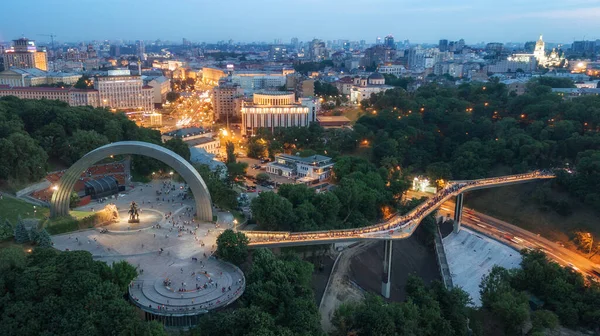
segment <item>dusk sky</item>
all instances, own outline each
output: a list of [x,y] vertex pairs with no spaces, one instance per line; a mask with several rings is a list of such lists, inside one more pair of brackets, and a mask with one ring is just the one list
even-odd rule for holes
[[87,41],[95,39],[152,40],[159,39],[180,42],[183,37],[195,42],[213,42],[231,39],[244,42],[281,40],[287,43],[293,36],[305,41],[314,38],[329,40],[336,39],[365,40],[372,44],[378,36],[393,34],[397,41],[408,39],[412,42],[436,42],[442,38],[453,40],[464,38],[467,44],[481,42],[521,42],[535,40],[542,33],[545,41],[570,43],[573,39],[600,39],[600,0],[467,0],[459,1],[437,0],[224,0],[217,1],[194,0],[23,0],[3,2],[0,23],[0,40],[8,41],[22,36],[42,41],[50,39],[39,34],[56,34],[59,41]]

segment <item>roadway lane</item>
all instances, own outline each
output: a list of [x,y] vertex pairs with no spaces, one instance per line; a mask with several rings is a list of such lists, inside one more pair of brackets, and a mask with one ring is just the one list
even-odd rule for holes
[[[538,248],[542,249],[548,256],[551,259],[563,266],[570,266],[586,275],[597,276],[591,272],[594,268],[599,271],[600,265],[594,263],[585,257],[543,237],[538,234],[528,231],[516,226],[498,219],[464,207],[462,219],[462,225],[485,234],[496,238],[505,244],[512,246],[518,249],[527,248],[533,249]],[[453,199],[444,203],[439,209],[439,215],[448,216],[453,219],[455,203]],[[506,234],[515,237],[509,240]]]

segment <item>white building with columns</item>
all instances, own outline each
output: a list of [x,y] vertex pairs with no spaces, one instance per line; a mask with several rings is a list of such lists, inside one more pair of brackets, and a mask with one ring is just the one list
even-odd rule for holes
[[276,91],[274,92],[268,92],[254,93],[252,104],[244,104],[241,110],[242,122],[242,134],[247,135],[255,134],[256,130],[260,128],[267,128],[273,130],[279,127],[308,127],[311,122],[316,121],[316,116],[313,109],[296,102],[294,93],[285,91]]

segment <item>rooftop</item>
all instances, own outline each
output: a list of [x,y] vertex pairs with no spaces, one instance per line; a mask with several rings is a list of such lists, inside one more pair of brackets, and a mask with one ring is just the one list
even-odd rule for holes
[[210,137],[200,137],[202,138],[198,138],[191,140],[187,141],[186,142],[184,138],[185,143],[189,146],[195,146],[211,142],[216,141],[216,140]]
[[302,157],[293,155],[284,154],[280,154],[276,157],[279,157],[285,160],[287,160],[299,162],[303,162],[308,164],[319,163],[328,162],[332,160],[331,158],[326,156],[320,155],[314,155],[306,157]]

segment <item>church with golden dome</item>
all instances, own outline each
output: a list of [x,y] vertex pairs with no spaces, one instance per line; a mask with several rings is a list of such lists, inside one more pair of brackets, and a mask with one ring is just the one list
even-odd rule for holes
[[558,51],[554,47],[549,54],[546,54],[545,47],[545,43],[541,34],[539,38],[536,43],[533,55],[537,61],[539,66],[548,67],[566,67],[568,64],[568,60],[564,57],[564,53]]
[[545,43],[541,34],[539,38],[536,42],[533,54],[516,54],[509,56],[508,60],[524,60],[532,58],[536,60],[538,65],[547,68],[568,67],[568,60],[564,57],[564,53],[559,51],[554,47],[550,53],[546,53],[545,47]]

